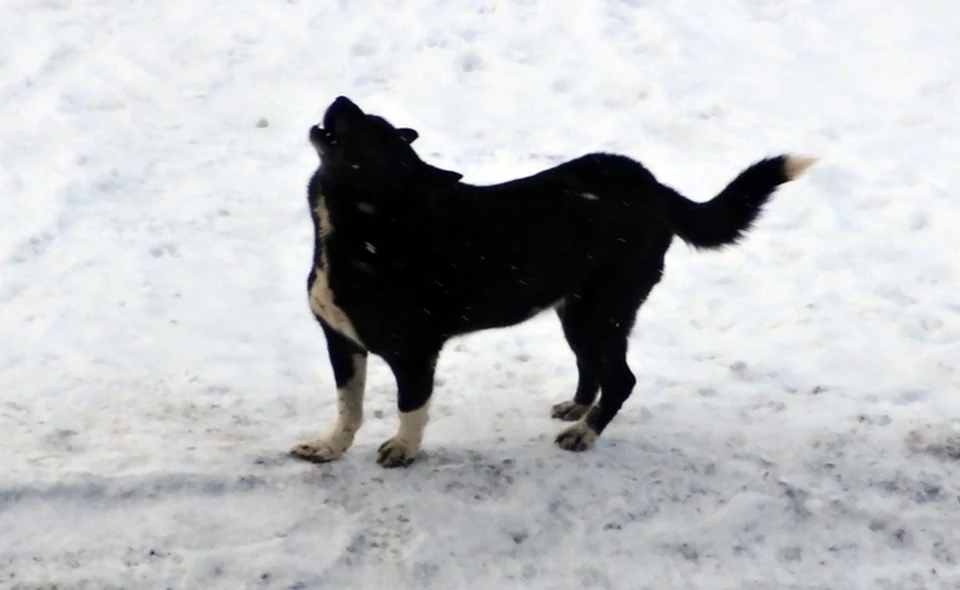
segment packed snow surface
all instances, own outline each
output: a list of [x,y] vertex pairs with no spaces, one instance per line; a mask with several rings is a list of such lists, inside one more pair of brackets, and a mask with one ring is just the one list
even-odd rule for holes
[[[0,589],[325,588],[907,589],[960,587],[960,15],[952,0],[546,0],[247,2],[220,0],[6,0],[0,25]],[[786,151],[820,158],[807,175],[780,190],[747,241],[723,252],[697,252],[675,241],[664,278],[640,313],[629,354],[639,384],[594,450],[576,455],[556,448],[549,407],[572,396],[577,370],[555,317],[548,312],[520,326],[459,338],[444,350],[423,453],[408,469],[384,470],[375,464],[376,447],[396,429],[394,379],[382,360],[371,359],[365,424],[351,450],[337,462],[317,466],[288,457],[289,447],[325,432],[334,421],[336,398],[324,340],[305,299],[312,242],[304,185],[317,164],[306,133],[338,94],[421,134],[416,146],[424,158],[477,184],[507,180],[598,149],[637,157],[663,181],[696,200],[708,200],[749,163]]]

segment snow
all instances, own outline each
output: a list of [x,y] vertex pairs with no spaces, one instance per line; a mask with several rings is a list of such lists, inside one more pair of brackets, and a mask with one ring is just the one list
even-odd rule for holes
[[[960,586],[960,266],[960,147],[960,13],[946,0],[714,0],[552,0],[441,2],[187,2],[22,0],[4,4],[0,35],[0,588],[637,588],[943,588]],[[478,183],[509,179],[597,149],[623,152],[643,161],[660,179],[698,201],[711,197],[744,166],[766,155],[792,151],[821,158],[807,176],[783,188],[743,245],[720,253],[698,253],[677,241],[668,256],[666,275],[640,314],[629,357],[639,380],[633,396],[590,453],[567,454],[551,442],[563,425],[548,418],[549,406],[572,396],[577,372],[555,319],[546,313],[521,326],[452,341],[441,358],[432,414],[420,459],[408,469],[383,470],[374,463],[376,447],[397,428],[392,375],[378,358],[370,362],[366,422],[353,448],[338,462],[316,466],[287,457],[290,446],[324,432],[334,420],[336,398],[322,334],[310,315],[304,291],[312,244],[304,187],[317,162],[305,134],[338,93],[419,133],[421,155]]]

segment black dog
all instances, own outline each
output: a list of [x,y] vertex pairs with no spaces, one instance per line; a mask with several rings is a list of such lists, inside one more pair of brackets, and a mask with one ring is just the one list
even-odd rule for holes
[[380,446],[377,462],[386,468],[410,464],[420,449],[438,356],[448,338],[476,331],[518,324],[547,309],[555,309],[576,359],[580,378],[572,400],[553,406],[552,416],[577,423],[559,433],[555,442],[563,449],[578,451],[590,448],[630,395],[636,380],[626,361],[628,338],[638,309],[662,276],[665,255],[675,234],[696,248],[713,249],[738,242],[777,187],[802,174],[815,160],[786,154],[750,165],[711,201],[696,204],[660,182],[639,163],[621,155],[590,154],[534,175],[493,186],[475,186],[459,182],[463,175],[433,167],[420,159],[410,145],[418,136],[413,129],[397,129],[381,117],[366,114],[346,97],[339,97],[326,109],[322,128],[313,126],[308,137],[320,156],[320,166],[309,182],[308,198],[315,229],[314,263],[308,279],[309,303],[324,332],[338,390],[338,420],[327,436],[294,447],[292,454],[313,461],[333,461],[350,447],[362,421],[367,354],[375,353],[387,362],[397,381],[400,424],[397,434]]

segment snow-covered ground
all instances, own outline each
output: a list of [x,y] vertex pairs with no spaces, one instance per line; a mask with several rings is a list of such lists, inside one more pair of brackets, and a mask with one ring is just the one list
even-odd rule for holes
[[[960,16],[952,0],[544,0],[255,2],[171,0],[6,0],[0,27],[0,588],[279,588],[907,589],[960,587]],[[324,340],[307,307],[305,286],[312,246],[304,186],[317,161],[305,134],[338,93],[422,134],[416,145],[422,156],[475,182],[505,180],[596,149],[620,151],[641,159],[661,179],[698,201],[711,197],[744,166],[765,155],[791,151],[822,158],[806,177],[783,188],[744,245],[721,253],[697,253],[677,241],[668,256],[666,276],[640,314],[629,356],[639,381],[633,396],[591,453],[571,454],[554,447],[549,405],[571,397],[577,373],[555,318],[547,314],[516,328],[474,335],[451,343],[442,358],[424,452],[409,470],[383,470],[374,463],[376,447],[395,430],[393,378],[381,360],[371,360],[366,425],[341,461],[313,466],[287,457],[291,445],[326,431],[335,418],[335,393]]]

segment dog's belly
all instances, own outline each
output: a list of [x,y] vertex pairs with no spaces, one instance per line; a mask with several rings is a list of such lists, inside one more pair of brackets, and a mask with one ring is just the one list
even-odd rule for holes
[[356,331],[354,326],[346,312],[336,304],[334,294],[330,287],[326,272],[318,267],[314,267],[315,278],[309,290],[309,305],[314,314],[321,318],[333,329],[365,348]]

